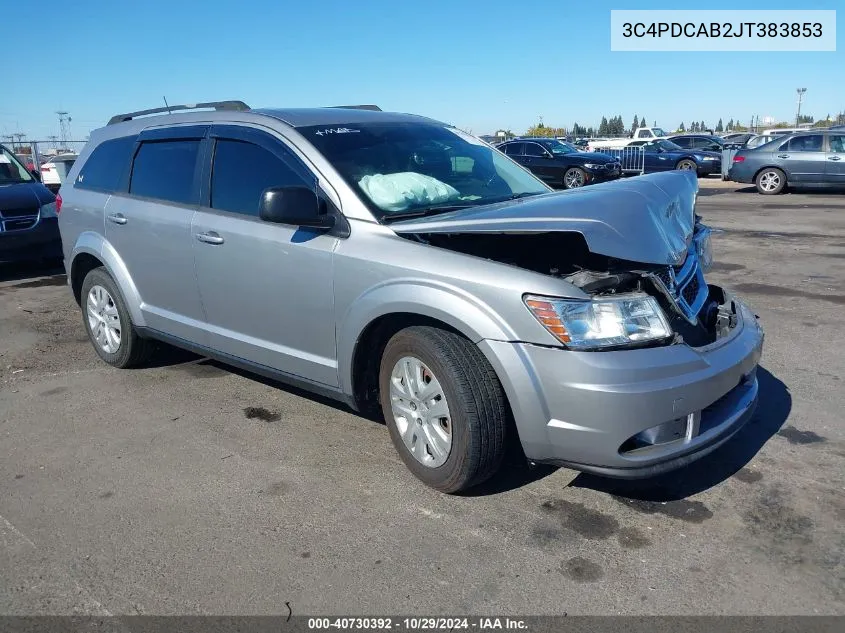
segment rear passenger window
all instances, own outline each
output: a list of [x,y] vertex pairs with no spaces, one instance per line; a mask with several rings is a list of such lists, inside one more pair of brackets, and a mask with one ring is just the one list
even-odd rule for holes
[[523,152],[524,143],[510,143],[505,146],[504,150],[507,155],[512,156],[521,155]]
[[201,140],[194,139],[178,140],[146,142],[142,143],[135,157],[132,170],[129,193],[135,196],[153,198],[181,204],[198,204],[198,192],[194,186],[194,178]]
[[689,148],[691,145],[691,138],[674,138],[676,139],[671,139],[674,143],[683,148]]
[[[105,141],[95,148],[82,167],[77,176],[74,187],[82,189],[87,189],[111,193],[116,189],[126,169],[131,158],[131,152],[136,142],[137,136],[128,136]],[[67,170],[71,168],[73,161],[68,161]]]
[[282,160],[270,151],[252,143],[219,138],[216,142],[211,182],[211,208],[258,217],[260,199],[264,190],[271,187],[300,186],[314,188],[314,183],[308,183]]
[[788,151],[806,151],[817,152],[822,150],[822,135],[812,135],[810,136],[799,136],[791,138],[788,142]]

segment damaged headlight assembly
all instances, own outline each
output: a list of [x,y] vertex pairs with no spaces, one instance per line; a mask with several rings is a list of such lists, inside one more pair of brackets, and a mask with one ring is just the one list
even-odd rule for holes
[[713,255],[711,239],[712,230],[708,227],[703,226],[695,233],[694,241],[700,267],[703,273],[709,272],[712,267],[713,261]]
[[634,346],[667,339],[673,336],[672,329],[654,297],[640,293],[631,294],[598,297],[592,300],[576,300],[530,295],[524,295],[524,303],[534,316],[549,332],[569,349],[585,351],[619,347]]

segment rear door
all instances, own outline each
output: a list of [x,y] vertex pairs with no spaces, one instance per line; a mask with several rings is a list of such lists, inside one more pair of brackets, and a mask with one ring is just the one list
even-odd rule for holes
[[787,173],[789,182],[800,183],[819,184],[824,182],[827,157],[823,148],[823,135],[819,134],[795,135],[785,141],[774,154]]
[[838,186],[845,186],[845,132],[842,133],[831,133],[828,137],[828,150],[826,154],[825,169],[825,182]]
[[107,240],[125,264],[142,300],[141,310],[149,328],[199,344],[205,344],[204,318],[195,276],[190,225],[199,201],[200,155],[209,126],[192,126],[150,129],[139,135],[126,183],[109,199],[105,209],[105,232]]
[[678,137],[670,139],[670,140],[677,145],[682,148],[687,149],[692,146],[693,139],[689,137]]
[[325,232],[263,221],[258,216],[260,198],[264,190],[271,187],[302,186],[318,191],[317,178],[282,140],[256,128],[232,125],[214,125],[211,132],[209,176],[205,177],[202,205],[193,220],[191,241],[196,264],[196,273],[207,321],[211,347],[224,353],[313,382],[334,387],[338,385],[333,286],[333,252],[339,239]]

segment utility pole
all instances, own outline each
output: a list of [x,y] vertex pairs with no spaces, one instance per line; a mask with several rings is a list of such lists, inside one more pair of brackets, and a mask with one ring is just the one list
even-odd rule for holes
[[57,150],[57,143],[58,137],[55,135],[51,135],[47,137],[50,140],[52,148]]
[[65,146],[67,142],[70,132],[69,125],[72,119],[67,111],[55,111],[59,118],[60,133],[60,137],[62,145]]
[[[13,137],[14,136],[16,140],[16,144],[19,148],[23,146],[22,141],[26,138],[26,134],[19,132],[13,133]],[[15,145],[13,142],[13,147],[14,149]],[[15,149],[12,150],[15,151]]]
[[807,90],[806,88],[798,88],[796,89],[798,97],[797,107],[796,122],[796,127],[799,125],[800,121],[801,108],[803,97]]

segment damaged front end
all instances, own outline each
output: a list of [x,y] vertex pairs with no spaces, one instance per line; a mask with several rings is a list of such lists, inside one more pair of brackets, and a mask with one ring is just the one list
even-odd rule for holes
[[[601,308],[579,320],[577,327],[590,329],[615,318],[634,328],[597,346],[579,345],[568,337],[561,310],[570,311],[571,300],[528,296],[526,305],[548,330],[571,349],[604,349],[684,343],[693,347],[706,346],[729,335],[738,323],[738,307],[721,287],[708,285],[704,276],[712,264],[710,230],[694,212],[698,181],[686,174],[658,174],[582,190],[524,200],[516,204],[446,214],[431,219],[397,223],[390,226],[400,235],[435,246],[504,263],[562,279],[593,298],[593,303]],[[660,336],[662,319],[666,318],[666,336]]]

